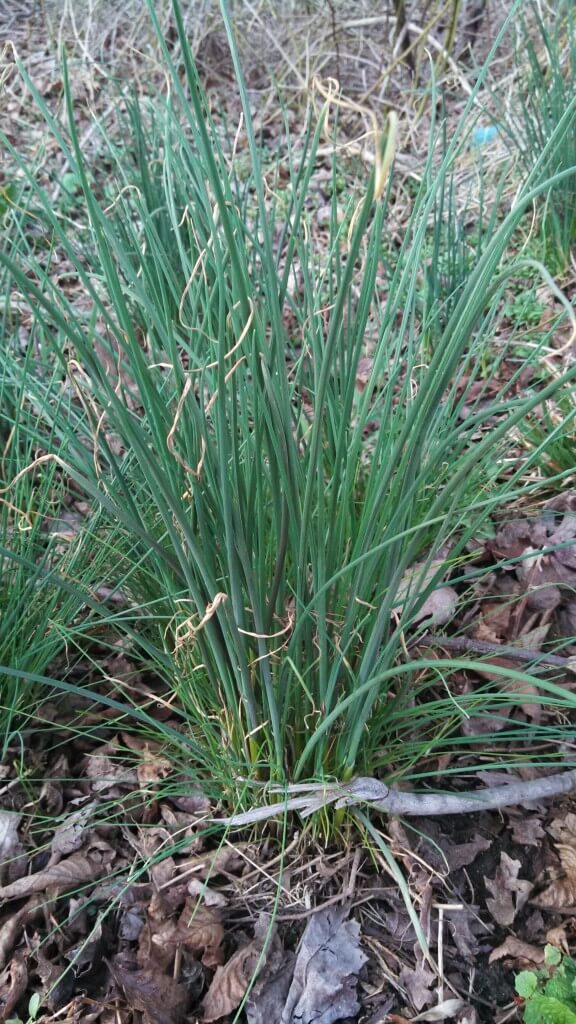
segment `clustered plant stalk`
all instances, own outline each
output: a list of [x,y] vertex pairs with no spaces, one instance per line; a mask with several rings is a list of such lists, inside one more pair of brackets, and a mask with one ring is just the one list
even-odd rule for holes
[[[464,578],[469,543],[485,531],[491,515],[526,493],[535,501],[542,485],[528,476],[540,449],[502,471],[511,431],[576,375],[575,367],[514,396],[511,386],[462,418],[468,392],[490,355],[503,290],[519,264],[506,261],[508,242],[532,200],[569,179],[570,170],[529,180],[512,209],[479,251],[453,302],[427,308],[427,325],[436,339],[430,351],[419,318],[429,225],[451,187],[452,171],[471,127],[472,95],[459,130],[442,155],[432,126],[429,157],[402,244],[382,262],[394,184],[389,135],[375,136],[375,169],[364,190],[339,208],[334,188],[328,242],[317,243],[311,207],[320,142],[334,128],[330,101],[271,155],[258,142],[226,7],[221,8],[235,66],[243,117],[233,144],[209,108],[175,3],[182,64],[175,67],[150,5],[170,84],[151,110],[135,101],[128,104],[129,147],[101,134],[107,149],[107,172],[92,168],[80,145],[67,66],[64,70],[67,132],[27,80],[53,137],[82,189],[82,212],[76,222],[61,214],[33,173],[22,164],[40,233],[31,239],[26,211],[12,210],[12,247],[0,254],[13,294],[32,311],[39,360],[34,364],[10,353],[7,372],[21,392],[22,432],[35,454],[27,463],[30,480],[54,469],[95,511],[77,542],[105,561],[108,584],[125,602],[120,613],[92,592],[83,623],[67,627],[79,650],[103,621],[125,637],[175,694],[182,734],[157,726],[166,741],[187,743],[198,776],[224,780],[237,797],[245,778],[268,780],[344,779],[377,771],[411,774],[432,751],[476,747],[483,740],[459,734],[460,724],[471,714],[497,719],[521,698],[495,681],[457,699],[451,693],[449,658],[436,672],[427,660],[399,672],[407,633],[418,628],[424,601],[452,577]],[[517,744],[561,739],[561,727],[511,721],[491,741]],[[572,708],[573,695],[550,682],[536,699],[529,687],[521,700]],[[64,258],[79,288],[69,292],[50,274],[49,252]],[[150,713],[95,690],[92,695],[152,726]],[[574,118],[574,102],[560,118],[548,144],[553,147]],[[358,388],[360,360],[370,358],[369,380]],[[546,146],[533,174],[548,164]],[[516,671],[516,684],[530,683],[530,676]]]

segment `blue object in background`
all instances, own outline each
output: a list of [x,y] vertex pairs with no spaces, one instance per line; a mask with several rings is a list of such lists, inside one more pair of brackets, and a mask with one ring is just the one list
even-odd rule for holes
[[479,146],[485,145],[493,141],[497,137],[499,130],[497,125],[490,125],[483,127],[479,127],[475,129],[472,135],[472,145]]

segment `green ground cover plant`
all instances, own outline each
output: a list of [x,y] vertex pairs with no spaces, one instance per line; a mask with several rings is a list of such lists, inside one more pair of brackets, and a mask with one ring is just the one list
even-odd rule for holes
[[[509,213],[488,209],[483,244],[468,247],[458,226],[453,173],[473,127],[474,94],[450,143],[432,122],[429,155],[396,259],[381,258],[394,196],[393,156],[400,145],[393,116],[372,135],[374,168],[360,197],[342,198],[335,160],[328,242],[317,243],[310,207],[320,145],[337,138],[339,95],[317,91],[306,125],[286,132],[277,148],[275,184],[254,127],[228,14],[222,6],[244,119],[234,138],[223,137],[200,81],[176,4],[181,63],[176,66],[156,24],[169,84],[151,112],[136,101],[126,103],[126,147],[103,134],[109,155],[105,173],[89,165],[82,150],[70,87],[73,68],[64,66],[66,128],[28,80],[50,136],[67,160],[78,217],[54,205],[43,183],[20,161],[37,229],[31,236],[24,211],[11,210],[11,242],[0,254],[7,289],[31,315],[38,354],[33,363],[6,347],[7,377],[17,397],[22,460],[6,471],[5,497],[28,509],[39,479],[50,502],[55,480],[74,491],[92,510],[66,558],[90,550],[90,568],[105,564],[107,586],[125,600],[121,613],[100,597],[67,641],[83,651],[103,624],[126,641],[172,695],[181,730],[156,729],[195,776],[236,804],[255,800],[245,783],[344,779],[378,772],[394,778],[426,778],[421,759],[434,751],[478,750],[486,740],[459,732],[464,719],[499,721],[520,699],[571,712],[574,693],[545,679],[535,699],[530,673],[510,670],[516,689],[502,688],[499,677],[456,697],[450,679],[462,661],[406,658],[406,638],[436,621],[426,602],[466,576],[474,545],[491,531],[491,515],[527,497],[533,503],[571,475],[563,465],[543,482],[532,470],[573,419],[573,407],[560,404],[554,430],[509,464],[510,439],[532,422],[533,414],[573,385],[576,369],[570,365],[514,390],[524,364],[487,395],[483,374],[514,353],[515,339],[493,349],[506,288],[528,265],[509,251],[514,232],[532,204],[570,187],[573,168],[556,166],[554,154],[575,123],[576,100],[567,102],[539,150]],[[563,728],[543,721],[510,720],[491,739],[494,766],[534,762],[530,744],[545,744],[544,762],[553,761]],[[152,716],[124,693],[52,680],[62,691],[67,685],[151,730]],[[22,667],[8,649],[1,663],[15,695],[51,662]],[[5,337],[19,320],[6,299]],[[46,252],[65,265],[64,276],[52,275]],[[545,342],[536,340],[530,358],[540,367]],[[75,615],[66,607],[58,616],[68,624]],[[428,288],[423,316],[422,279]],[[434,276],[444,264],[449,278]]]
[[576,965],[570,956],[564,955],[554,946],[548,945],[545,949],[545,967],[540,971],[523,971],[516,977],[516,990],[523,1001],[523,1013],[525,1024],[573,1024],[576,1020]]

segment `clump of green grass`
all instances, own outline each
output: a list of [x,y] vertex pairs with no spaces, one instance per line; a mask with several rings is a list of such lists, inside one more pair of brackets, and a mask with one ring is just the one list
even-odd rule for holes
[[[328,242],[317,243],[310,208],[317,154],[332,107],[313,111],[300,133],[287,133],[278,157],[286,194],[280,204],[267,187],[228,15],[223,7],[244,117],[235,145],[228,145],[212,121],[176,5],[183,64],[176,68],[157,28],[171,87],[150,119],[132,103],[126,128],[132,138],[132,157],[107,138],[116,196],[105,201],[81,150],[66,68],[65,79],[69,136],[36,94],[47,127],[83,190],[83,216],[77,224],[61,214],[29,171],[27,176],[45,237],[81,285],[83,303],[72,300],[22,233],[12,252],[0,254],[13,288],[32,310],[41,359],[34,367],[13,357],[9,363],[30,411],[21,428],[34,449],[44,452],[98,513],[99,528],[87,536],[93,550],[106,551],[108,575],[125,596],[131,613],[114,620],[175,691],[196,756],[193,771],[222,781],[233,798],[241,799],[245,777],[300,780],[385,772],[414,775],[424,754],[444,748],[471,712],[494,718],[520,699],[493,682],[455,700],[450,687],[450,660],[439,677],[427,661],[402,665],[406,632],[420,627],[424,601],[461,570],[471,539],[485,531],[491,514],[526,493],[536,500],[540,483],[525,481],[539,451],[502,472],[510,433],[576,375],[575,369],[512,398],[507,389],[463,420],[460,380],[472,382],[489,353],[504,289],[517,264],[502,264],[519,219],[534,199],[567,179],[567,171],[526,190],[474,259],[448,308],[432,303],[426,314],[434,351],[422,340],[420,282],[432,212],[448,189],[465,130],[454,137],[437,167],[433,127],[429,159],[395,266],[385,274],[379,256],[393,192],[391,133],[375,136],[375,167],[359,203],[353,198],[339,220],[334,202]],[[490,743],[561,739],[561,728],[511,721]],[[550,683],[541,701],[572,708],[573,696]],[[542,153],[543,166],[572,114],[567,110]],[[357,381],[361,359],[370,359],[369,379],[361,391]],[[488,416],[498,416],[488,434],[480,429]],[[237,150],[242,149],[243,175],[236,175]]]
[[[527,174],[531,174],[535,165],[539,168],[540,179],[549,178],[563,170],[576,167],[576,113],[561,135],[555,132],[558,123],[572,103],[576,88],[576,32],[572,4],[563,0],[555,6],[552,19],[546,19],[538,4],[529,4],[530,20],[523,18],[518,21],[518,46],[517,65],[520,69],[516,101],[505,123]],[[561,179],[553,189],[543,191],[536,204],[546,255],[546,262],[551,272],[563,272],[570,261],[570,256],[576,237],[576,181],[573,175]]]
[[[36,415],[27,405],[27,397],[21,385],[10,378],[10,352],[4,347],[5,366],[0,388],[0,664],[8,668],[8,672],[0,671],[0,759],[4,758],[10,744],[16,744],[24,731],[34,728],[39,704],[48,700],[52,692],[38,680],[51,667],[60,662],[61,682],[74,671],[75,658],[67,646],[68,637],[85,618],[95,590],[108,582],[104,549],[96,547],[88,554],[90,530],[85,524],[83,545],[70,542],[74,519],[66,518],[64,483],[56,463],[43,463],[35,473],[27,472],[37,455],[36,443],[29,429]],[[26,359],[27,373],[33,358],[33,338]],[[41,443],[49,447],[53,440],[45,434]]]

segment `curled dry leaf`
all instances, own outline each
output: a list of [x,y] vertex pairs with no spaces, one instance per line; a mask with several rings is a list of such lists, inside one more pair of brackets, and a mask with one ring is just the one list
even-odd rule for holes
[[262,951],[262,944],[258,939],[247,946],[237,951],[225,965],[217,968],[209,989],[201,1004],[201,1019],[206,1022],[212,1022],[230,1014],[239,1006],[243,999],[250,983],[257,975],[258,966]]
[[0,969],[3,969],[6,964],[23,927],[34,920],[39,913],[45,901],[43,895],[35,895],[18,911],[10,915],[0,928]]
[[520,861],[514,860],[502,851],[500,864],[493,879],[484,878],[485,885],[494,898],[486,898],[486,904],[492,916],[497,923],[503,926],[508,926],[512,924],[516,915],[526,903],[533,888],[532,882],[517,878],[522,866]]
[[432,1022],[443,1021],[449,1019],[453,1019],[456,1014],[466,1006],[465,1001],[460,998],[451,998],[442,1001],[429,1009],[412,1018],[411,1024],[416,1024],[416,1022]]
[[23,815],[5,810],[0,810],[0,881],[4,882],[5,878],[9,874],[10,864],[17,860],[22,852],[23,848],[20,842],[18,834],[18,828]]
[[174,948],[180,945],[197,954],[201,954],[202,963],[209,968],[214,968],[222,964],[224,931],[218,915],[214,909],[198,904],[197,900],[188,898],[178,920],[168,920],[153,926],[152,935],[152,945],[158,949],[166,951],[168,947]]
[[28,985],[28,971],[23,957],[14,957],[10,964],[0,975],[0,1021],[6,1021],[11,1018],[17,1004],[25,993]]
[[539,894],[531,901],[538,907],[550,909],[564,909],[573,907],[576,902],[576,815],[568,812],[563,819],[556,819],[547,830],[554,836],[556,849],[560,859],[562,874],[554,880]]
[[188,883],[187,890],[190,895],[201,898],[207,907],[221,907],[225,906],[227,901],[225,896],[221,892],[206,885],[206,883],[197,878],[194,878]]
[[156,967],[153,962],[134,970],[120,955],[108,964],[112,977],[123,993],[129,1008],[144,1013],[144,1024],[177,1024],[185,1016],[188,1000],[186,986],[178,983]]
[[78,850],[83,843],[87,826],[96,809],[96,803],[92,801],[66,817],[55,829],[50,846],[52,856],[66,856]]
[[295,954],[285,949],[276,931],[273,931],[266,957],[266,963],[260,972],[257,980],[250,993],[245,1009],[247,1024],[279,1024],[283,1008],[285,1004],[294,971]]
[[34,893],[43,893],[48,890],[62,892],[81,884],[95,880],[107,869],[115,855],[111,847],[102,840],[95,840],[83,850],[34,874],[19,879],[12,883],[0,888],[0,899],[5,900],[18,899]]
[[492,950],[489,957],[489,963],[493,963],[506,957],[512,958],[515,967],[522,969],[530,969],[543,967],[544,961],[544,951],[541,945],[540,946],[532,945],[519,939],[515,936],[509,935],[501,945]]
[[126,765],[119,747],[118,737],[87,755],[86,760],[85,773],[92,782],[92,789],[94,793],[103,793],[117,786],[132,786],[136,784],[137,778],[136,772],[130,767]]

